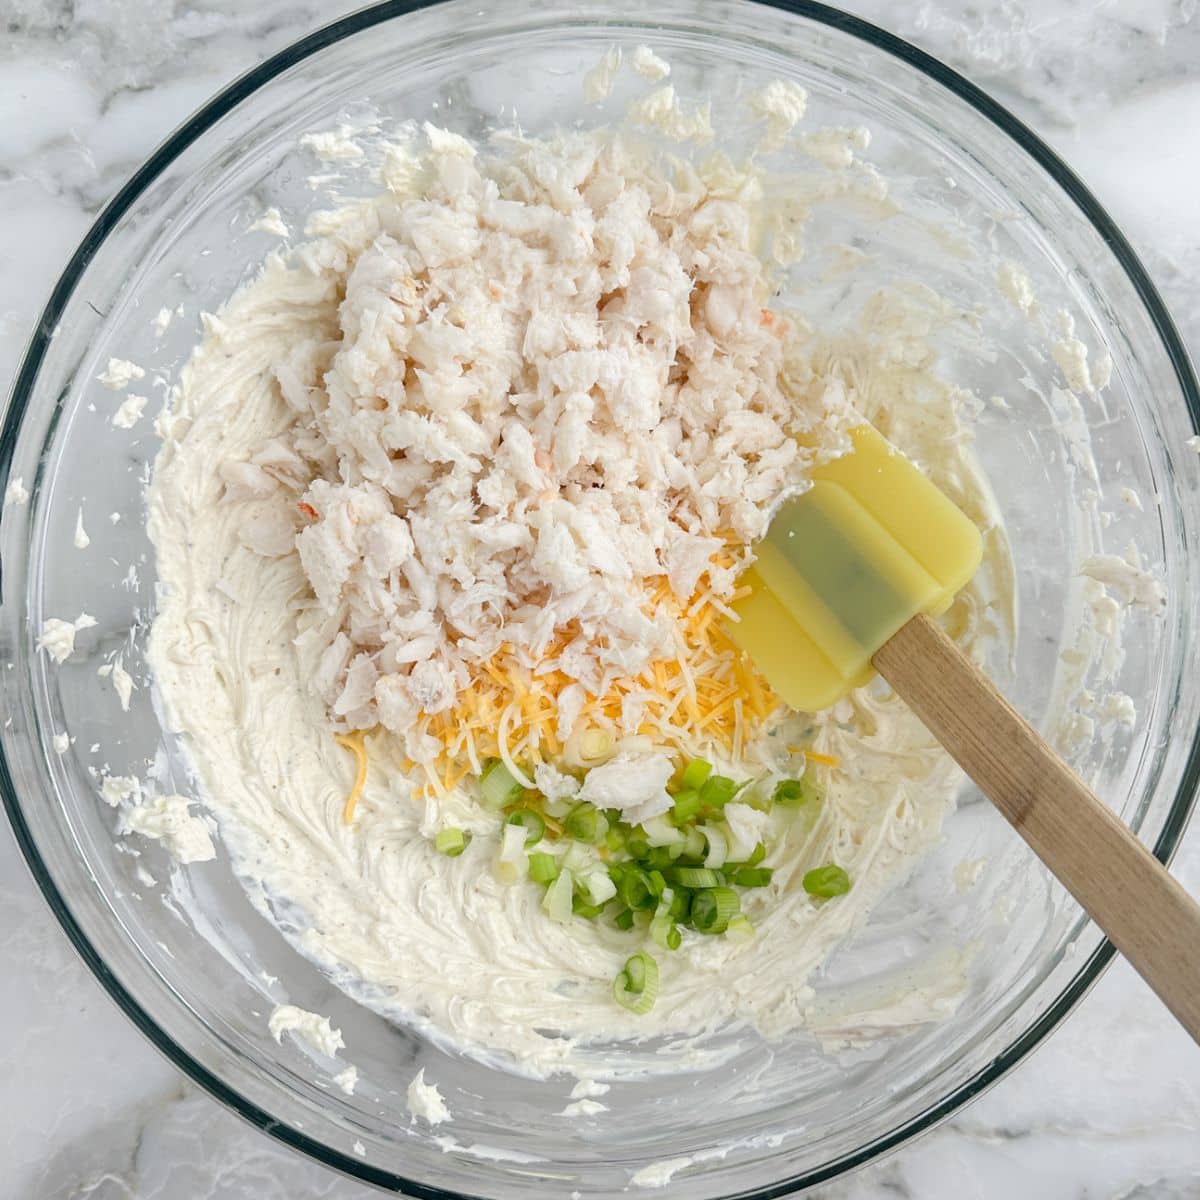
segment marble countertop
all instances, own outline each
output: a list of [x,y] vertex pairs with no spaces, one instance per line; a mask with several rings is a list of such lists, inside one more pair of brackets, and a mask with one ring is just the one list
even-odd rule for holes
[[[164,1062],[118,1012],[77,958],[38,894],[6,826],[0,833],[0,1026],[7,1031],[0,1076],[0,1194],[30,1200],[363,1200],[378,1194],[309,1162],[241,1123]],[[0,5],[0,380],[5,388],[53,281],[96,213],[164,134],[235,74],[355,5],[331,0],[5,0]],[[844,6],[916,42],[990,90],[1051,142],[1107,205],[1147,262],[1197,359],[1200,351],[1200,14],[1196,0],[956,0],[857,0]],[[1144,1197],[1159,1200],[1200,1196],[1200,1053],[1128,967],[1119,961],[1042,1050],[954,1120],[880,1164],[812,1193],[824,1200],[913,1195],[928,1200]],[[1177,874],[1200,893],[1200,828],[1194,828],[1176,861]]]

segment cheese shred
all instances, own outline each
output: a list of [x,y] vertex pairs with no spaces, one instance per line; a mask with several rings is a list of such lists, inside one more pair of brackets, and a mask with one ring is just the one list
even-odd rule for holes
[[354,754],[356,759],[356,775],[352,786],[344,802],[342,813],[342,822],[348,825],[352,823],[356,807],[366,782],[368,767],[368,755],[365,744],[366,733],[362,730],[347,734],[336,734],[335,739],[338,745]]
[[[637,733],[681,757],[701,756],[715,749],[738,758],[745,746],[787,709],[747,656],[730,639],[719,621],[727,608],[702,585],[686,603],[681,603],[664,581],[647,593],[647,613],[673,621],[676,631],[674,655],[653,660],[637,674],[610,678],[603,692],[587,694],[578,719],[615,737]],[[544,760],[561,760],[564,731],[558,727],[566,690],[580,685],[560,668],[560,656],[576,634],[570,626],[558,631],[542,658],[532,666],[522,665],[514,648],[506,643],[474,672],[471,682],[448,712],[420,718],[420,733],[434,739],[439,748],[425,768],[418,793],[446,796],[465,778],[464,755],[476,774],[484,760],[497,757],[517,780],[532,787],[527,771]],[[837,759],[813,753],[811,760],[837,766]]]

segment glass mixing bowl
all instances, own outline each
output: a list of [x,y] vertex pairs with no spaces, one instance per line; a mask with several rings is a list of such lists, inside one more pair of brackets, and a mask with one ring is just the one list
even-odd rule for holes
[[[272,1135],[356,1177],[420,1197],[614,1196],[634,1182],[688,1197],[779,1196],[863,1163],[951,1113],[1030,1052],[1097,978],[1113,951],[986,803],[966,785],[939,847],[896,887],[815,982],[823,1028],[773,1044],[730,1030],[725,1063],[660,1076],[626,1072],[595,1116],[562,1117],[573,1079],[536,1082],[450,1051],[348,997],[252,906],[225,859],[178,868],[155,843],[120,833],[117,814],[98,797],[97,772],[153,774],[165,786],[187,789],[187,767],[161,723],[142,658],[155,600],[155,566],[142,521],[144,484],[158,444],[148,417],[129,432],[111,426],[117,398],[95,381],[111,356],[142,364],[153,410],[199,335],[202,323],[277,243],[254,223],[272,205],[292,230],[327,199],[297,141],[347,115],[433,119],[471,137],[514,113],[528,131],[619,117],[633,78],[600,110],[583,106],[579,78],[609,44],[648,42],[675,65],[672,80],[686,96],[726,103],[776,77],[799,80],[812,96],[807,126],[865,124],[875,134],[869,157],[891,181],[892,214],[864,224],[852,201],[817,204],[789,301],[828,325],[848,320],[879,288],[928,286],[958,318],[930,325],[943,372],[982,398],[971,424],[1014,549],[1019,603],[1015,653],[992,666],[1021,709],[1057,737],[1071,676],[1068,651],[1095,621],[1077,566],[1083,553],[1133,544],[1168,589],[1165,614],[1130,614],[1111,684],[1136,700],[1137,725],[1068,741],[1076,765],[1162,859],[1169,858],[1187,818],[1196,779],[1200,683],[1187,663],[1197,619],[1197,456],[1185,445],[1200,412],[1195,379],[1163,305],[1126,242],[1084,187],[1030,132],[964,80],[895,37],[817,5],[660,0],[649,17],[638,3],[518,5],[475,0],[435,6],[386,3],[333,24],[259,66],[199,111],[154,154],[98,219],[57,284],[20,372],[3,425],[0,468],[30,489],[29,503],[7,505],[0,528],[4,713],[0,780],[13,826],[44,893],[98,978],[153,1042],[202,1086]],[[361,1075],[353,1096],[331,1085],[337,1064],[270,1037],[266,1017],[282,1001],[330,1015]],[[1072,313],[1080,339],[1112,357],[1112,382],[1097,396],[1067,394],[1053,356],[1053,312]],[[43,620],[88,611],[98,620],[61,667],[34,649]],[[408,1118],[404,1090],[420,1066],[440,1087],[455,1117],[435,1130]],[[1030,316],[1000,297],[996,272],[1008,261],[1027,271],[1039,308]],[[139,686],[126,713],[100,669],[119,655]],[[888,1036],[867,1036],[884,1001],[898,1018]],[[850,245],[859,268],[847,275],[823,253]],[[81,507],[91,545],[73,543]],[[163,308],[177,313],[164,331],[152,323]],[[635,1068],[655,1046],[630,1048]]]

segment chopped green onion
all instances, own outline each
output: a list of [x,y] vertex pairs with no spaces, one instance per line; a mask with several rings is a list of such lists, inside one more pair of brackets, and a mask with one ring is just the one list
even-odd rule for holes
[[728,777],[717,775],[711,775],[700,789],[700,799],[703,810],[714,815],[720,811],[734,796],[739,789],[735,781]]
[[545,822],[541,815],[532,809],[525,807],[520,807],[510,813],[506,819],[506,824],[523,826],[526,831],[526,844],[536,843],[543,837],[546,827]]
[[850,889],[850,876],[836,864],[830,863],[826,866],[816,866],[810,871],[805,871],[804,878],[800,882],[806,892],[813,896],[822,896],[825,900],[832,896],[845,895]]
[[582,802],[572,809],[565,821],[566,832],[575,839],[590,845],[598,844],[605,839],[609,828],[607,818],[595,806],[587,802]]
[[679,922],[685,922],[689,919],[692,895],[691,891],[682,887],[676,887],[673,891],[671,902],[668,908],[669,915]]
[[649,928],[649,935],[655,943],[667,949],[672,950],[678,949],[682,939],[679,929],[669,915],[665,914],[655,915],[651,922]]
[[605,836],[604,843],[607,850],[612,853],[617,853],[626,848],[626,836],[623,830],[616,824],[610,822],[610,828]]
[[624,969],[627,976],[629,991],[640,994],[645,988],[648,977],[654,972],[657,965],[654,959],[643,952],[639,952],[626,961]]
[[726,864],[730,861],[744,862],[752,855],[758,844],[753,829],[748,829],[740,822],[735,826],[728,821],[722,821],[719,828],[727,840],[727,847]]
[[682,847],[684,840],[684,836],[663,814],[643,821],[641,828],[645,831],[649,846],[655,848],[676,845]]
[[607,870],[602,865],[598,864],[583,876],[580,890],[585,893],[589,901],[595,905],[604,905],[617,894],[617,889]]
[[821,796],[817,785],[806,777],[781,780],[775,787],[772,799],[774,804],[783,807],[797,808],[812,803],[819,803]]
[[643,858],[650,848],[650,844],[644,830],[639,827],[631,828],[626,835],[626,850],[633,859],[639,860]]
[[643,1015],[652,1009],[658,993],[659,973],[656,960],[643,951],[628,958],[623,969],[614,979],[613,994],[618,1003],[636,1015]]
[[550,884],[556,879],[559,873],[559,869],[557,861],[553,855],[539,852],[529,855],[529,877],[535,882],[541,884]]
[[574,880],[570,871],[564,868],[549,886],[543,899],[543,906],[551,919],[559,923],[565,923],[570,921],[574,891]]
[[653,893],[648,875],[633,864],[621,868],[615,881],[618,896],[627,907],[634,910],[642,910],[655,907],[656,897]]
[[574,914],[589,920],[593,920],[600,915],[604,908],[605,904],[592,904],[579,895],[574,895],[572,903],[572,910]]
[[677,793],[673,800],[672,815],[676,824],[681,826],[691,824],[699,814],[701,807],[701,801],[699,793],[694,790],[686,790]]
[[701,759],[693,759],[687,765],[682,774],[681,781],[683,789],[698,790],[704,785],[711,775],[713,768],[711,763]]
[[683,850],[683,843],[681,842],[674,846],[668,846],[652,847],[641,857],[640,862],[646,869],[653,869],[664,870],[672,866]]
[[802,885],[805,891],[814,896],[825,898],[835,897],[847,893],[851,885],[849,877],[843,868],[834,863],[809,870],[802,878]]
[[773,873],[771,868],[743,867],[734,872],[732,881],[736,886],[744,888],[757,888],[767,886],[771,881]]
[[552,799],[543,796],[540,801],[540,811],[557,821],[562,821],[574,806],[575,802],[573,798],[568,797],[556,799]]
[[736,861],[727,861],[724,866],[727,873],[748,867],[757,867],[766,858],[766,849],[765,844],[759,842],[745,859]]
[[436,851],[448,857],[456,857],[462,854],[471,840],[471,833],[458,828],[446,828],[437,833],[434,842]]
[[691,860],[702,860],[706,852],[706,842],[702,831],[695,827],[691,827],[686,830],[684,846],[681,856]]
[[698,889],[722,886],[725,882],[723,875],[716,870],[704,868],[684,867],[676,867],[671,869],[669,876],[671,882],[692,889]]
[[632,928],[634,923],[634,911],[628,908],[624,908],[614,917],[614,922],[617,928],[626,931]]
[[704,866],[711,869],[721,868],[727,861],[729,850],[728,840],[722,830],[714,826],[706,826],[700,828],[706,840],[707,850],[704,860]]
[[577,874],[591,869],[597,865],[600,861],[593,849],[583,842],[568,839],[566,852],[563,857],[562,864]]
[[738,941],[746,941],[753,937],[754,928],[748,917],[743,914],[738,913],[729,920],[726,930],[726,936]]
[[524,878],[527,872],[528,862],[525,850],[525,830],[515,825],[505,825],[502,829],[500,852],[493,866],[496,877],[504,884],[511,885]]
[[666,944],[666,935],[673,923],[667,914],[659,913],[652,918],[648,930],[651,939],[664,948]]
[[660,870],[656,869],[651,869],[647,874],[647,878],[651,894],[657,899],[662,896],[666,888],[666,879]]
[[698,932],[709,934],[719,934],[725,931],[731,918],[738,913],[740,906],[737,894],[733,889],[726,887],[715,887],[696,892],[693,896],[691,910],[691,923]]
[[500,809],[519,800],[524,791],[523,787],[512,775],[500,759],[492,761],[485,769],[480,779],[480,787],[481,799],[486,808]]

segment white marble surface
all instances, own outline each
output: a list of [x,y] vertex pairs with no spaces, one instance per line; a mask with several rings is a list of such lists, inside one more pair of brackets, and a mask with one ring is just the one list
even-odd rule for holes
[[[6,1046],[0,1058],[0,1194],[26,1200],[363,1200],[376,1193],[327,1172],[241,1124],[164,1063],[119,1014],[77,959],[38,895],[6,829],[0,833],[0,1022]],[[97,210],[168,130],[237,72],[354,5],[329,0],[0,0],[0,382],[8,380],[52,282]],[[1107,204],[1149,264],[1196,356],[1200,351],[1200,19],[1196,0],[941,0],[919,3],[859,0],[846,6],[912,39],[998,95],[1053,143]],[[912,1195],[926,1199],[1200,1197],[1200,1054],[1128,968],[1119,963],[1041,1051],[956,1119],[881,1164],[816,1192],[823,1200]],[[1177,860],[1178,874],[1200,892],[1200,829],[1195,829]]]

